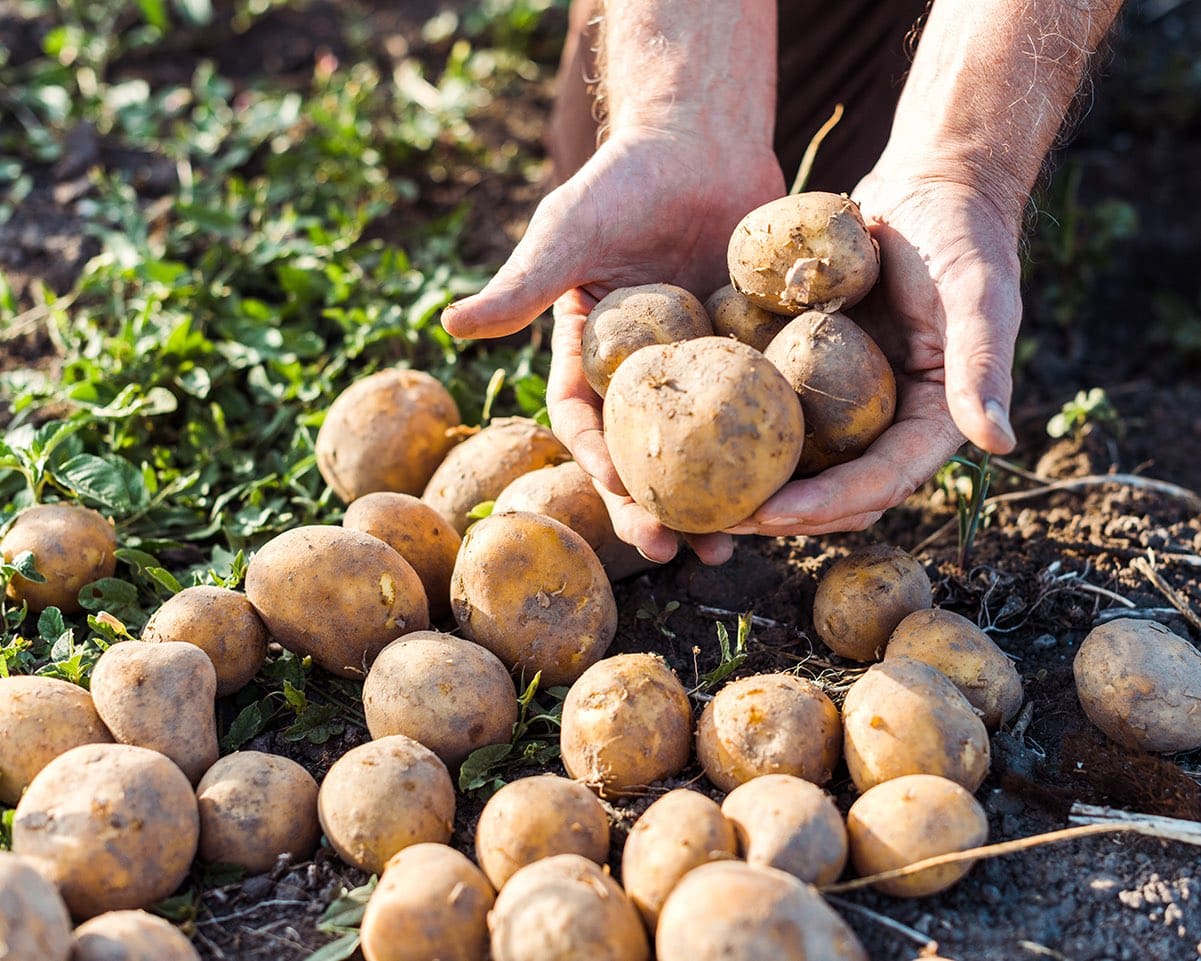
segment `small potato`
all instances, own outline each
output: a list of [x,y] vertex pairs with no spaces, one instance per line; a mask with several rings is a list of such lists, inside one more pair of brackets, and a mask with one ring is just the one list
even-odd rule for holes
[[156,751],[125,744],[100,744],[75,747],[51,761],[35,777],[16,808],[12,833],[12,851],[34,859],[56,885],[74,918],[85,919],[112,910],[146,907],[174,893],[187,875],[198,845],[199,819],[193,788],[184,774],[170,759]]
[[347,503],[372,491],[393,491],[417,495],[455,443],[453,431],[462,421],[457,405],[445,387],[427,372],[391,368],[361,378],[337,396],[327,412],[314,444],[318,468],[325,482]]
[[480,816],[476,830],[475,849],[478,863],[495,888],[500,890],[514,873],[529,863],[559,854],[577,854],[597,863],[604,863],[609,853],[610,832],[607,814],[596,796],[582,784],[555,775],[547,774],[519,779],[506,784],[488,800]]
[[679,787],[660,797],[640,816],[627,836],[622,853],[622,878],[625,891],[641,914],[649,931],[654,932],[661,907],[673,888],[692,869],[713,860],[736,858],[738,853],[734,825],[726,819],[717,803],[698,792]]
[[693,720],[690,700],[681,682],[662,658],[655,654],[631,653],[605,659],[591,666],[573,683],[563,703],[560,736],[561,757],[568,774],[595,789],[603,796],[619,796],[637,793],[649,785],[678,773],[687,763],[691,753]]
[[896,386],[891,364],[872,338],[844,314],[807,311],[790,322],[764,350],[764,356],[782,372],[798,394],[804,415],[806,437],[797,469],[798,475],[810,475],[861,456],[893,422],[896,406]]
[[655,939],[657,961],[842,961],[868,961],[868,957],[854,933],[812,887],[784,871],[733,861],[719,861],[699,866],[686,875],[668,897],[660,916]]
[[395,492],[375,492],[358,498],[348,507],[342,521],[343,528],[365,532],[384,541],[412,566],[422,583],[428,600],[430,618],[438,622],[450,614],[449,582],[461,543],[461,536],[439,513],[418,498],[408,494]]
[[841,814],[829,795],[809,781],[786,774],[768,775],[747,781],[730,792],[721,806],[722,813],[734,826],[740,848],[747,863],[784,870],[803,881],[820,886],[834,882],[842,872],[847,860],[847,833]]
[[114,740],[97,713],[89,692],[82,687],[60,679],[37,676],[14,675],[0,678],[0,803],[14,807],[33,777],[50,761],[71,748],[90,743],[108,743]]
[[743,521],[790,479],[800,456],[805,426],[798,398],[782,374],[756,350],[729,338],[704,337],[684,342],[646,347],[630,357],[616,372],[604,400],[603,424],[616,471],[634,501],[668,528],[687,533],[719,532]]
[[321,831],[317,814],[318,785],[312,775],[296,762],[284,757],[256,751],[241,751],[222,757],[205,772],[196,789],[200,823],[199,858],[207,863],[237,865],[248,874],[260,874],[273,869],[280,855],[289,854],[296,862],[310,858],[319,843]]
[[361,679],[380,650],[399,635],[429,628],[428,602],[421,581],[411,565],[386,543],[366,533],[335,526],[312,525],[291,529],[271,539],[254,554],[247,568],[245,592],[277,642],[300,656],[311,656],[316,664],[339,676]]
[[570,460],[570,453],[548,428],[524,418],[500,418],[452,449],[430,479],[420,498],[443,516],[461,536],[471,522],[468,513],[479,504],[493,500],[518,476],[541,467]]
[[344,862],[369,873],[379,873],[398,850],[422,842],[447,843],[454,828],[455,790],[446,766],[427,748],[405,735],[391,735],[354,747],[335,762],[321,784],[318,796],[319,821],[331,845]]
[[763,353],[772,339],[788,324],[788,318],[756,306],[731,285],[726,285],[713,293],[704,304],[713,326],[713,332],[719,336],[732,337]]
[[897,656],[910,657],[928,664],[944,673],[980,713],[987,729],[994,731],[1017,715],[1023,699],[1021,678],[1012,662],[988,635],[967,618],[948,610],[930,609],[915,612],[906,616],[891,634],[885,654],[885,659]]
[[669,284],[650,284],[614,290],[599,301],[589,314],[582,332],[581,359],[584,376],[597,394],[604,398],[609,383],[618,366],[636,350],[652,344],[663,344],[705,336],[712,336],[714,332],[709,317],[700,301],[685,289]]
[[819,580],[813,604],[813,621],[818,636],[834,653],[863,662],[879,660],[883,655],[889,637],[903,618],[914,611],[931,608],[932,588],[926,571],[917,560],[900,548],[881,544],[855,551],[835,561]]
[[539,671],[542,687],[569,684],[602,657],[616,633],[617,614],[613,591],[599,560],[581,536],[552,518],[526,512],[494,514],[474,524],[466,535],[452,575],[451,599],[454,616],[464,636],[491,651],[512,671],[521,671],[526,683]]
[[[864,792],[851,806],[847,818],[852,862],[861,877],[901,868],[927,858],[978,847],[987,842],[988,824],[984,810],[968,790],[949,779],[927,774],[912,774],[883,782]],[[908,876],[877,882],[874,886],[885,893],[899,897],[920,897],[946,890],[967,874],[974,861],[966,861],[927,869]]]
[[843,704],[844,750],[850,776],[861,793],[877,784],[903,775],[920,773],[941,775],[975,791],[989,771],[990,745],[984,724],[964,696],[944,674],[924,663],[905,657],[893,657],[872,666],[850,687]]
[[395,734],[407,735],[432,750],[452,770],[477,747],[509,742],[518,716],[517,696],[511,676],[498,658],[487,649],[464,639],[431,631],[423,631],[405,635],[385,647],[369,671],[361,693],[367,727],[373,739]]
[[709,780],[723,791],[731,791],[738,785],[765,774],[791,774],[820,785],[829,780],[841,754],[841,727],[838,712],[832,701],[815,683],[789,674],[765,674],[743,678],[726,684],[704,708],[696,734],[697,755]]
[[733,231],[726,254],[732,285],[758,307],[780,314],[795,315],[812,306],[832,311],[851,306],[861,300],[878,280],[880,263],[878,246],[868,230],[856,202],[843,195],[810,190],[768,202],[747,214]]
[[72,927],[67,908],[55,886],[38,871],[33,862],[9,852],[0,851],[0,956],[11,961],[67,961],[71,948]]
[[186,642],[196,645],[210,657],[217,674],[217,697],[223,697],[236,692],[251,681],[266,660],[268,639],[267,628],[245,595],[229,589],[215,586],[187,587],[169,599],[155,611],[142,632],[142,640],[149,642]]
[[1201,655],[1193,645],[1158,623],[1123,617],[1094,628],[1083,641],[1074,659],[1073,670],[1079,700],[1090,721],[1115,742],[1131,749],[1156,752],[1187,751],[1201,746]]
[[487,914],[494,902],[494,890],[482,872],[463,854],[445,844],[420,843],[401,850],[389,860],[367,904],[360,927],[361,949],[367,961],[486,961],[488,953]]
[[19,603],[27,603],[31,611],[38,612],[53,606],[65,613],[75,613],[83,610],[79,600],[80,591],[88,584],[113,575],[115,571],[117,542],[112,522],[97,511],[78,505],[62,503],[36,505],[23,510],[0,539],[0,555],[7,564],[26,551],[33,552],[37,572],[46,580],[38,583],[16,574],[8,583],[7,596]]
[[200,961],[200,956],[187,937],[170,921],[142,910],[122,910],[108,912],[93,918],[76,928],[70,961]]
[[175,762],[194,785],[219,756],[215,709],[216,673],[208,654],[193,644],[171,641],[154,644],[130,641],[111,645],[98,659],[91,676],[91,695],[97,711],[117,742],[158,750]]
[[492,961],[647,961],[650,947],[638,913],[615,881],[597,865],[581,855],[561,854],[528,865],[516,873],[500,892],[489,918]]

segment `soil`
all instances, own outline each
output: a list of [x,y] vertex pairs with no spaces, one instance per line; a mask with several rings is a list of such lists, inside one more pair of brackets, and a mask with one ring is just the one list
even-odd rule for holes
[[[616,585],[621,624],[613,652],[658,650],[690,686],[718,664],[717,621],[733,630],[738,612],[753,612],[755,629],[740,673],[791,669],[844,690],[859,668],[826,652],[813,631],[810,610],[817,579],[835,558],[858,546],[884,541],[915,551],[932,578],[936,602],[978,622],[1016,660],[1028,700],[1018,723],[994,736],[992,772],[979,792],[995,841],[1063,828],[1074,801],[1201,820],[1201,751],[1166,758],[1129,752],[1107,741],[1086,721],[1074,694],[1071,659],[1085,633],[1117,612],[1156,619],[1195,642],[1201,602],[1201,500],[1201,410],[1195,353],[1151,335],[1150,293],[1167,292],[1201,310],[1195,226],[1201,206],[1201,82],[1167,76],[1177,59],[1201,47],[1201,4],[1163,2],[1132,8],[1098,87],[1097,105],[1060,161],[1082,167],[1081,204],[1115,196],[1137,207],[1144,229],[1112,250],[1070,330],[1050,319],[1041,285],[1051,268],[1035,263],[1028,287],[1025,335],[1038,350],[1019,370],[1013,417],[1021,445],[1012,457],[994,463],[996,501],[962,568],[952,502],[933,482],[867,532],[818,538],[741,539],[731,562],[707,569],[689,556]],[[909,961],[934,941],[940,956],[965,961],[1050,958],[1077,961],[1174,961],[1201,956],[1201,873],[1194,850],[1180,843],[1109,834],[983,861],[949,893],[914,901],[858,891],[835,900],[876,961]],[[195,942],[205,959],[301,959],[330,939],[315,924],[333,896],[367,880],[323,848],[310,863],[281,865],[271,874],[205,890],[194,925]],[[169,82],[191,57],[218,55],[229,77],[301,83],[323,51],[343,55],[344,6],[317,0],[303,14],[280,8],[232,45],[219,32],[191,35],[172,55],[122,65],[124,71]],[[90,251],[70,198],[71,170],[47,170],[22,213],[0,229],[0,262],[21,295],[35,279],[64,292]],[[423,210],[431,216],[467,198],[472,206],[479,263],[496,263],[514,244],[539,194],[527,179],[454,171],[438,182],[422,183]],[[423,46],[419,26],[443,5],[431,0],[361,9],[380,59],[436,53]],[[485,136],[535,153],[549,95],[544,85],[501,99],[482,127]],[[1076,390],[1104,387],[1119,415],[1116,425],[1094,424],[1071,440],[1051,441],[1045,423]],[[247,747],[301,757],[319,778],[340,753],[367,736],[356,728],[337,741],[305,751],[269,733]],[[26,336],[5,341],[2,366],[53,366],[53,347],[34,325]],[[0,0],[0,31],[16,57],[38,38],[36,27],[12,18]],[[612,803],[615,871],[625,830],[652,797]],[[462,801],[452,842],[469,852],[480,801]],[[93,144],[105,162],[125,170],[142,163],[153,194],[153,163]],[[828,786],[845,810],[853,796],[843,769]],[[695,765],[673,782],[708,790]],[[556,12],[548,20],[551,46],[564,19]]]

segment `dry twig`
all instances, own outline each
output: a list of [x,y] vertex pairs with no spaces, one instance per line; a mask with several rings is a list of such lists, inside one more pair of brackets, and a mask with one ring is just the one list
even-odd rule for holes
[[1180,614],[1197,630],[1201,632],[1201,618],[1192,608],[1187,599],[1168,583],[1159,573],[1154,563],[1152,554],[1151,558],[1143,557],[1134,558],[1131,562],[1131,567],[1143,574],[1165,597]]

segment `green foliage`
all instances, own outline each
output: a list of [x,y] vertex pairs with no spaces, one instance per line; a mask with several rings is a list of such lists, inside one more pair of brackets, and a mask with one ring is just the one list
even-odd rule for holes
[[1047,434],[1053,438],[1073,437],[1078,438],[1087,425],[1095,425],[1106,429],[1119,438],[1124,431],[1123,422],[1102,388],[1092,388],[1086,391],[1079,391],[1072,400],[1065,402],[1060,411],[1049,420],[1046,427]]
[[676,633],[667,626],[667,621],[674,612],[680,608],[680,601],[670,600],[661,610],[653,598],[649,598],[636,611],[636,619],[649,622],[660,635],[669,638],[674,638]]
[[338,936],[334,940],[309,956],[308,961],[344,961],[355,954],[359,945],[359,930],[367,903],[377,884],[377,879],[373,877],[365,884],[342,892],[325,910],[318,922],[317,928],[324,933]]
[[982,527],[986,526],[994,508],[985,503],[992,480],[989,454],[984,451],[978,463],[960,455],[953,456],[936,474],[935,481],[956,502],[958,546],[957,561],[960,570],[967,571],[976,535]]
[[714,690],[743,664],[747,657],[753,617],[749,611],[738,616],[735,644],[731,647],[728,629],[725,624],[719,621],[716,626],[720,655],[719,666],[702,676],[700,688],[707,692]]

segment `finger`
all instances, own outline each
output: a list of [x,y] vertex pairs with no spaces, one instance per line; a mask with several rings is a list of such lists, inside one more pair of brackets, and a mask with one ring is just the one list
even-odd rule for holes
[[707,534],[690,534],[682,536],[701,562],[709,566],[719,566],[727,562],[732,557],[734,549],[733,539],[728,532]]
[[788,536],[816,536],[826,534],[865,530],[875,524],[883,515],[884,511],[875,511],[867,513],[854,515],[819,524],[793,524],[771,525],[754,523],[749,521],[727,530],[728,534],[754,534],[777,537]]
[[678,550],[679,535],[664,526],[627,496],[616,494],[598,484],[594,484],[606,506],[616,534],[621,540],[635,547],[645,559],[658,563],[665,563],[673,558]]

